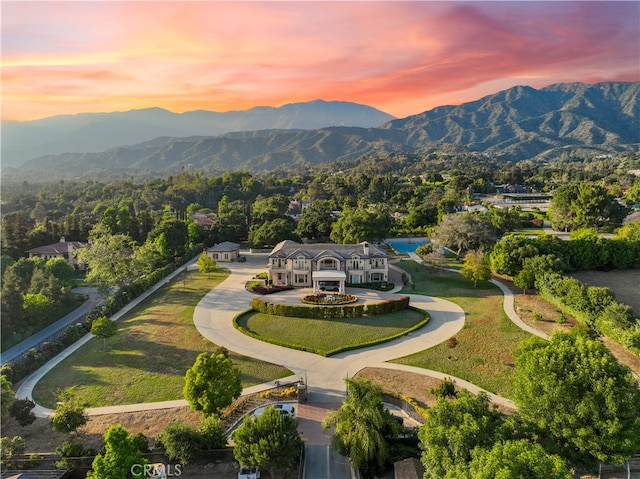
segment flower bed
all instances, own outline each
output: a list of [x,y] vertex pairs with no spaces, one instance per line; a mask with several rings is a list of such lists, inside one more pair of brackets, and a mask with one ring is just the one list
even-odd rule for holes
[[354,295],[349,294],[329,293],[321,293],[319,294],[315,294],[304,296],[301,300],[304,304],[327,305],[340,305],[352,303],[357,301],[358,297]]

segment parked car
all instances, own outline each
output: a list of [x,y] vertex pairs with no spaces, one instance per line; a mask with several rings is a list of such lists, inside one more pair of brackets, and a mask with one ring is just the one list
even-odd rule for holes
[[238,473],[238,479],[260,479],[261,475],[259,469],[255,468],[247,468],[241,467]]
[[252,417],[258,417],[262,415],[267,407],[272,407],[280,411],[281,415],[288,415],[295,419],[296,415],[295,407],[290,404],[273,404],[268,406],[257,408],[252,415]]
[[246,256],[239,255],[237,258],[237,261],[240,262],[245,262],[246,260]]

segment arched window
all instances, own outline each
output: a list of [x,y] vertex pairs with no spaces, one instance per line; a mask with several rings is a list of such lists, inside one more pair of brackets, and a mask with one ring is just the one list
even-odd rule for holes
[[338,269],[338,265],[336,260],[332,258],[325,258],[320,261],[319,265],[319,269],[322,270],[336,270]]

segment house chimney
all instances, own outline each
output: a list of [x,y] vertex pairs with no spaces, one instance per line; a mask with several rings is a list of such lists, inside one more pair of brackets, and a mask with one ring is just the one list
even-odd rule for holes
[[64,236],[63,235],[60,239],[60,243],[65,243],[66,241]]
[[368,242],[364,242],[363,245],[363,251],[365,256],[369,256],[369,244]]

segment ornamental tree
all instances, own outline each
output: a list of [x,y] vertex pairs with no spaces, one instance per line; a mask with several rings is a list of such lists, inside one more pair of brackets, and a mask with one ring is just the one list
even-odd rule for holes
[[524,341],[515,352],[514,399],[523,418],[555,443],[556,450],[573,465],[590,465],[598,462],[620,464],[636,453],[640,439],[640,389],[629,368],[620,364],[603,343],[590,337],[581,330],[569,333],[555,332],[549,342],[534,336]]
[[106,350],[106,339],[113,336],[117,333],[117,324],[115,321],[111,320],[105,316],[101,316],[93,321],[91,327],[91,332],[96,338],[103,339],[103,351]]
[[205,415],[218,414],[222,408],[229,406],[242,393],[241,372],[224,354],[206,353],[199,354],[191,368],[187,369],[183,394],[193,410],[200,411]]
[[214,260],[206,253],[202,253],[198,259],[197,262],[200,272],[207,273],[210,279],[210,272],[215,272],[217,268],[217,264],[215,260]]
[[84,405],[83,407],[76,399],[67,398],[57,404],[54,414],[51,418],[51,425],[52,429],[58,432],[67,433],[75,432],[77,436],[78,430],[87,423],[89,418],[85,411]]
[[481,393],[475,396],[468,391],[463,389],[457,393],[457,399],[453,400],[439,398],[435,406],[430,411],[425,424],[418,430],[422,451],[422,461],[426,470],[425,479],[459,479],[461,470],[465,470],[472,458],[471,451],[475,448],[491,448],[496,441],[504,436],[504,419],[502,414],[490,407],[490,401],[486,393]]
[[105,445],[104,448],[104,454],[100,454],[96,456],[92,464],[92,469],[87,475],[87,479],[132,479],[136,477],[143,477],[143,465],[149,462],[143,457],[136,442],[126,429],[121,424],[110,426],[104,436]]
[[284,477],[286,471],[293,469],[299,460],[302,448],[302,441],[297,430],[297,421],[289,415],[283,415],[273,407],[266,407],[263,414],[257,417],[247,418],[233,434],[234,445],[234,458],[245,467],[256,467],[270,471],[271,477]]
[[474,289],[479,281],[485,281],[491,278],[491,270],[486,257],[483,253],[475,251],[473,252],[468,252],[465,256],[464,266],[461,269],[460,273],[464,278],[474,282]]
[[522,478],[537,479],[572,479],[573,477],[567,465],[559,456],[547,453],[541,445],[524,439],[518,440],[497,441],[491,449],[476,448],[472,452],[472,459],[468,466],[468,470],[459,475],[459,479],[518,479]]

